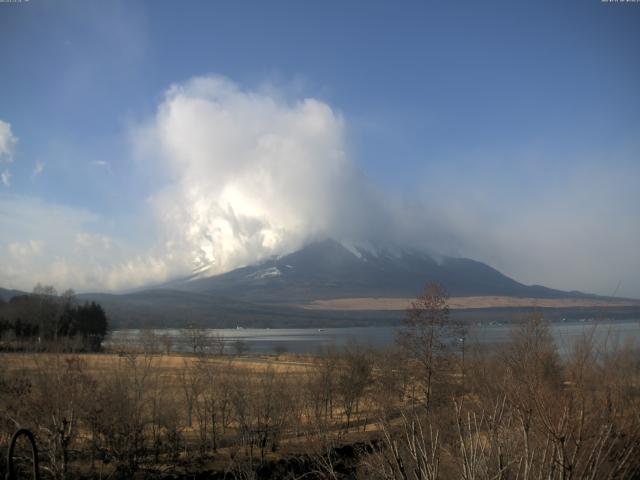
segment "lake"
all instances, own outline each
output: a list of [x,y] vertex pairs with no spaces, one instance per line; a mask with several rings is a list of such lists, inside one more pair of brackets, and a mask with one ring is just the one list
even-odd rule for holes
[[[248,353],[259,354],[269,354],[280,348],[288,352],[302,354],[314,354],[329,346],[342,347],[351,342],[378,347],[383,347],[394,343],[397,327],[347,327],[345,328],[306,328],[266,329],[245,328],[231,329],[205,329],[208,334],[222,337],[226,343],[225,352],[231,353],[235,350],[234,343],[239,341],[243,342]],[[550,323],[550,329],[559,351],[563,356],[571,351],[576,340],[594,330],[594,337],[599,345],[611,347],[621,346],[629,341],[640,347],[640,320],[584,320]],[[509,339],[512,329],[518,326],[514,324],[484,324],[467,327],[466,345],[477,343],[488,345],[505,343]],[[126,345],[140,345],[143,336],[140,329],[114,330],[105,343],[109,346]],[[171,341],[171,350],[187,352],[190,348],[188,340],[181,329],[157,329],[152,331],[158,336],[167,336]]]

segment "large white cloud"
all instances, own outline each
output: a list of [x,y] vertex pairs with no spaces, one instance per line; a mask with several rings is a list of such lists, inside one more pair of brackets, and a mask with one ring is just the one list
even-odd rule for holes
[[[168,89],[155,115],[138,125],[133,132],[135,146],[147,171],[159,172],[166,181],[150,199],[159,231],[154,244],[134,247],[135,239],[116,239],[97,231],[104,220],[86,210],[53,205],[34,198],[5,195],[0,206],[0,262],[0,285],[29,289],[35,282],[52,283],[61,288],[72,287],[82,291],[97,289],[115,290],[163,282],[173,277],[199,271],[209,274],[219,273],[278,254],[288,253],[315,239],[331,236],[352,240],[376,223],[366,218],[376,196],[355,169],[347,151],[345,120],[325,102],[310,98],[290,101],[273,87],[245,91],[221,76],[198,77]],[[382,210],[380,206],[372,209],[378,216]]]
[[354,227],[354,218],[346,219],[351,209],[358,208],[367,189],[355,173],[346,148],[344,119],[326,103],[310,98],[289,102],[272,88],[252,91],[243,90],[227,79],[212,76],[196,78],[169,89],[156,115],[136,136],[147,162],[160,160],[173,180],[152,199],[162,223],[175,244],[189,249],[195,269],[204,269],[211,273],[220,272],[273,255],[291,251],[316,238],[338,233],[349,236]]

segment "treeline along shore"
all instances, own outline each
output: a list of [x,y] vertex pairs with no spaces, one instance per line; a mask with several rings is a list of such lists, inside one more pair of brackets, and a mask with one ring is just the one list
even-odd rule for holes
[[0,299],[0,348],[7,350],[21,349],[38,350],[45,350],[52,346],[58,349],[64,345],[67,349],[90,351],[99,351],[109,328],[106,314],[102,306],[94,302],[80,303],[71,289],[59,295],[53,287],[38,284],[31,294],[22,294],[14,296],[7,301]]

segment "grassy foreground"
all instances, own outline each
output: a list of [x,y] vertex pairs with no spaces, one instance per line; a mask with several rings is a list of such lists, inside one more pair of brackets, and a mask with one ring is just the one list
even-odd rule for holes
[[[125,351],[97,354],[43,353],[0,353],[0,445],[5,446],[15,428],[26,427],[36,433],[44,478],[370,478],[374,479],[521,478],[636,478],[640,473],[640,359],[633,344],[609,348],[593,344],[593,335],[586,335],[570,357],[561,361],[544,323],[534,320],[514,330],[510,343],[499,349],[467,345],[465,353],[418,341],[436,338],[414,336],[396,348],[374,350],[355,345],[314,356],[225,356],[162,354],[155,351]],[[24,445],[19,445],[18,457],[27,456]],[[28,469],[29,461],[17,460],[23,470]]]

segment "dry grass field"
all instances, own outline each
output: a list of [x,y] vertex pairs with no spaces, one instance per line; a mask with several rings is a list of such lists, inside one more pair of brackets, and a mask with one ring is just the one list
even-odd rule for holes
[[[614,299],[560,298],[556,299],[526,298],[502,296],[472,296],[468,297],[450,297],[449,302],[449,309],[476,309],[514,307],[566,308],[587,307],[623,307],[640,306],[640,300]],[[372,310],[383,311],[406,310],[414,299],[410,298],[368,297],[353,298],[317,300],[309,304],[301,305],[302,308],[320,310]]]
[[[3,429],[0,433],[0,444],[6,444],[10,435],[18,426],[30,428],[38,436],[41,449],[51,454],[44,460],[51,477],[67,477],[72,464],[75,475],[96,475],[124,478],[139,470],[206,471],[237,471],[286,457],[323,451],[336,441],[352,444],[361,440],[377,427],[364,419],[375,417],[374,405],[364,393],[364,377],[360,378],[361,386],[344,402],[338,397],[337,388],[351,390],[351,377],[337,387],[338,360],[296,355],[224,356],[152,353],[133,350],[95,354],[8,352],[0,353],[3,390],[0,394]],[[85,452],[63,461],[56,450],[66,442],[70,451]],[[63,424],[74,417],[73,425],[58,438],[55,425]],[[363,374],[370,378],[368,367]],[[109,459],[106,464],[97,458]]]
[[[214,367],[230,368],[250,372],[262,372],[270,368],[278,373],[295,374],[305,373],[315,365],[314,357],[291,355],[212,356],[202,357],[185,354],[173,353],[169,355],[155,354],[151,356],[153,366],[168,375],[176,375],[186,368],[191,368],[198,364],[204,364]],[[0,362],[5,372],[20,371],[32,371],[45,365],[52,365],[74,358],[81,358],[88,373],[99,375],[114,370],[128,358],[116,352],[72,354],[58,353],[0,352]],[[132,354],[129,356],[139,364],[146,358],[142,351],[138,355]]]

